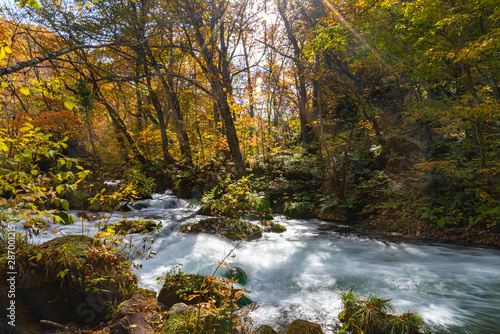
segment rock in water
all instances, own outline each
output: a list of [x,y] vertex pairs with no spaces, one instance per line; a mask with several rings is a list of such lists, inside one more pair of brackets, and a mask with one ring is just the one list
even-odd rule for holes
[[290,334],[322,334],[324,333],[319,325],[311,322],[299,319],[294,321],[293,321],[289,328],[287,333]]
[[256,334],[278,334],[271,326],[267,325],[262,325],[253,333]]
[[234,266],[229,268],[224,272],[223,276],[230,279],[233,279],[239,283],[239,284],[244,285],[248,282],[248,278],[246,273],[242,268]]

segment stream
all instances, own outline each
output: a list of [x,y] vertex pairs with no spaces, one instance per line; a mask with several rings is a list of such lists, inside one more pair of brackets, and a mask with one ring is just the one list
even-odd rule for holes
[[[248,274],[248,281],[244,288],[252,292],[248,296],[260,306],[252,315],[255,326],[269,324],[279,331],[284,329],[295,319],[304,319],[320,324],[325,333],[334,333],[339,322],[337,316],[341,309],[340,292],[352,288],[363,297],[373,294],[382,298],[391,298],[398,314],[408,311],[416,312],[423,317],[434,333],[498,333],[500,328],[500,250],[437,244],[417,244],[409,242],[391,242],[387,239],[358,233],[345,224],[329,223],[317,220],[288,220],[282,216],[275,216],[274,222],[282,224],[288,229],[283,233],[265,233],[262,239],[241,243],[234,251],[235,256],[227,261],[242,269]],[[195,214],[197,207],[168,193],[153,195],[153,199],[135,202],[131,207],[132,211],[116,213],[110,218],[109,223],[123,220],[122,214],[129,219],[150,219],[162,222],[163,230],[151,235],[156,240],[150,245],[157,255],[149,260],[134,260],[144,266],[137,271],[140,287],[159,291],[160,287],[156,278],[180,264],[181,270],[187,273],[213,274],[217,265],[238,243],[207,234],[194,235],[178,233],[184,223],[200,220],[204,217]],[[49,233],[36,237],[38,242],[44,242],[61,235],[76,234],[93,235],[97,230],[92,224],[78,220],[76,224],[69,226],[60,225],[57,235]]]

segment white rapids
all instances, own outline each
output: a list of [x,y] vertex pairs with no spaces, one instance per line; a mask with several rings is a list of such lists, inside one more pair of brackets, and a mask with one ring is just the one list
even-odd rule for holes
[[[445,245],[397,243],[356,235],[343,225],[315,220],[288,220],[279,215],[274,221],[286,225],[287,231],[281,234],[267,233],[259,240],[241,243],[235,251],[236,256],[231,259],[233,265],[242,268],[248,274],[248,281],[244,288],[252,292],[249,297],[260,306],[252,315],[254,325],[269,324],[279,331],[284,329],[292,321],[300,318],[320,324],[326,333],[333,333],[339,322],[337,316],[341,309],[340,292],[352,288],[362,296],[372,294],[384,298],[391,298],[397,313],[411,311],[419,313],[435,333],[496,333],[500,327],[500,250]],[[179,229],[184,223],[198,220],[203,217],[195,214],[197,208],[167,192],[163,194],[155,194],[151,200],[139,201],[130,205],[132,211],[116,213],[108,220],[113,222],[125,219],[150,219],[162,222],[163,228],[160,232],[148,235],[156,240],[151,246],[156,253],[155,257],[145,261],[137,260],[143,267],[137,271],[140,286],[158,291],[160,287],[157,278],[182,263],[182,271],[189,273],[212,274],[220,261],[235,247],[236,243],[211,235],[195,235],[178,233]],[[58,224],[57,234],[49,233],[35,237],[35,242],[43,242],[62,235],[75,234],[94,235],[98,229],[91,223],[78,220],[76,224],[68,226]]]

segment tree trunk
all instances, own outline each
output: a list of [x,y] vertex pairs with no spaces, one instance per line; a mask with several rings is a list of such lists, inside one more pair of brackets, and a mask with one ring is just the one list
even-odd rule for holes
[[287,36],[292,44],[294,52],[293,60],[297,69],[298,83],[297,82],[298,96],[298,105],[302,136],[301,137],[303,144],[311,144],[311,126],[308,120],[307,109],[307,99],[306,76],[305,66],[302,60],[303,55],[290,23],[285,13],[286,9],[286,4],[282,2],[278,2],[278,11],[284,23]]
[[96,100],[103,105],[106,109],[113,122],[113,123],[117,130],[122,133],[127,140],[130,145],[135,156],[141,164],[148,164],[149,162],[145,156],[143,155],[131,133],[129,131],[125,123],[118,113],[107,101],[99,91],[96,95]]

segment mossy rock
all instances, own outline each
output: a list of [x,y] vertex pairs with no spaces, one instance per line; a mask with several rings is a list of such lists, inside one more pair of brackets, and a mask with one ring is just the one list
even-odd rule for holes
[[180,303],[184,303],[188,305],[193,305],[199,302],[198,298],[189,300],[189,296],[200,289],[205,280],[204,276],[196,274],[185,274],[180,272],[175,274],[167,274],[164,284],[157,297],[158,302],[162,303],[165,309],[169,309],[175,304]]
[[271,326],[267,325],[263,325],[258,328],[257,329],[254,333],[255,334],[278,334]]
[[[137,283],[137,278],[130,272],[130,266],[123,257],[112,249],[87,236],[72,235],[60,237],[39,245],[27,245],[19,246],[16,256],[16,311],[22,315],[22,326],[25,330],[33,324],[38,324],[42,319],[64,324],[71,322],[81,326],[94,326],[100,323],[110,312],[110,306],[128,298]],[[5,282],[8,276],[6,271],[5,256],[0,261],[0,279]],[[0,299],[0,309],[4,311],[3,305]]]
[[294,321],[293,321],[289,328],[287,332],[289,334],[322,334],[324,333],[321,328],[320,325],[304,320],[299,319]]
[[143,234],[152,232],[157,231],[162,228],[162,224],[151,220],[123,220],[123,221],[105,226],[103,229],[104,230],[110,229],[114,231],[115,234],[119,234],[123,235],[126,234],[141,233]]
[[184,233],[192,233],[196,234],[201,233],[206,233],[215,235],[233,240],[240,240],[249,241],[258,239],[262,237],[263,230],[258,226],[247,221],[224,218],[209,218],[207,219],[203,219],[196,223],[190,223],[183,226],[180,231]]
[[283,225],[269,221],[263,221],[261,224],[264,231],[267,232],[278,233],[282,233],[286,231],[287,229]]
[[[195,274],[188,274],[181,272],[172,274],[170,273],[166,275],[164,284],[158,295],[157,300],[162,304],[162,310],[168,310],[174,305],[178,303],[184,303],[188,305],[194,305],[201,302],[205,302],[212,298],[219,304],[222,298],[216,291],[224,287],[218,282],[214,282],[213,279],[203,275]],[[248,305],[252,303],[251,299],[243,295],[238,300],[236,303],[240,308]],[[195,291],[208,290],[204,295],[193,298],[189,297],[196,295]]]

